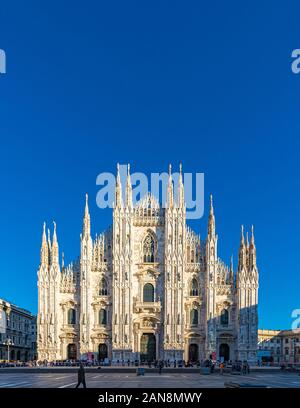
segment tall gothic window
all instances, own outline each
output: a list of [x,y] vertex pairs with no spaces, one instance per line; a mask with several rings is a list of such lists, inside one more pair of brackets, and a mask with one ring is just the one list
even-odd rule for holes
[[221,311],[221,315],[220,322],[221,320],[221,325],[226,326],[228,325],[229,319],[229,314],[228,310],[224,309]]
[[99,314],[99,324],[102,325],[106,325],[107,323],[107,311],[104,309],[100,309]]
[[198,283],[197,279],[193,278],[191,282],[190,296],[198,296]]
[[149,233],[145,238],[143,244],[143,261],[146,263],[153,263],[154,261],[155,243],[153,238]]
[[103,277],[100,282],[99,293],[100,296],[107,296],[108,293],[107,284],[106,280]]
[[73,325],[77,324],[76,323],[76,313],[75,309],[71,308],[68,311],[68,324]]
[[197,325],[198,323],[198,310],[196,309],[192,309],[191,312],[190,317],[191,325]]
[[143,292],[143,301],[146,302],[154,302],[154,286],[152,284],[148,283],[144,285]]

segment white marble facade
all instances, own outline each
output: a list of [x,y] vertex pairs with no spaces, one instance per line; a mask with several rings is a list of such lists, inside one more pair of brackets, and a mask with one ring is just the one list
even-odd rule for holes
[[[238,268],[234,274],[232,263],[228,268],[218,257],[214,210],[211,198],[207,237],[204,241],[187,226],[184,198],[184,188],[181,171],[177,187],[173,185],[171,171],[169,178],[166,208],[162,208],[150,193],[136,205],[132,205],[132,192],[130,175],[128,171],[124,202],[122,198],[122,187],[119,174],[117,175],[112,227],[92,240],[87,197],[83,222],[80,258],[68,266],[60,265],[58,244],[55,224],[52,240],[46,236],[45,225],[43,230],[40,267],[38,273],[38,359],[55,360],[87,358],[119,360],[136,360],[169,359],[202,360],[208,357],[256,361],[257,335],[258,274],[253,229],[250,243],[244,240],[244,232],[242,228],[238,258]],[[174,198],[174,188],[178,188],[177,203]]]

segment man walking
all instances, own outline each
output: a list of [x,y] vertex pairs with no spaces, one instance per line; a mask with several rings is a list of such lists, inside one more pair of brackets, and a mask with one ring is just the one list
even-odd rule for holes
[[75,388],[78,388],[82,382],[83,385],[83,388],[86,388],[85,376],[85,372],[84,367],[82,363],[80,363],[80,366],[78,370],[78,383]]

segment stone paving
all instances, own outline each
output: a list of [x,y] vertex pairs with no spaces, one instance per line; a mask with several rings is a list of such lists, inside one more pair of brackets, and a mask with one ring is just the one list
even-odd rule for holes
[[[254,385],[265,385],[270,387],[281,388],[291,387],[296,388],[300,388],[300,376],[296,373],[282,373],[278,372],[268,373],[267,372],[259,373],[254,372],[244,376],[228,374],[221,375],[217,373],[210,375],[201,375],[197,373],[163,373],[160,375],[156,373],[146,373],[145,376],[138,376],[134,373],[102,373],[96,372],[94,373],[86,373],[86,379],[87,387],[100,389],[113,388],[196,388],[224,387],[224,383],[233,382],[246,383]],[[22,373],[7,373],[0,375],[0,388],[74,388],[77,382],[77,372],[63,373],[30,373],[26,372]]]

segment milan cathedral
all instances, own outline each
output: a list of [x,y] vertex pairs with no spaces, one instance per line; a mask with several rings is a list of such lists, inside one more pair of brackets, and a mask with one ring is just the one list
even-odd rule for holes
[[[256,361],[258,318],[258,272],[253,227],[250,242],[242,227],[241,231],[237,270],[234,272],[232,258],[229,267],[218,257],[215,217],[212,196],[209,211],[207,237],[203,240],[187,226],[183,179],[181,171],[175,187],[170,170],[167,191],[167,204],[164,209],[150,192],[134,206],[129,165],[126,185],[122,186],[119,171],[116,180],[112,227],[93,239],[91,235],[91,224],[87,195],[80,241],[80,254],[79,259],[66,266],[59,259],[59,249],[55,223],[52,239],[44,224],[38,274],[38,358],[44,361],[87,358],[133,361],[172,360],[198,361],[211,357],[216,359]],[[177,187],[177,200],[173,195]],[[123,201],[123,186],[125,191]]]

